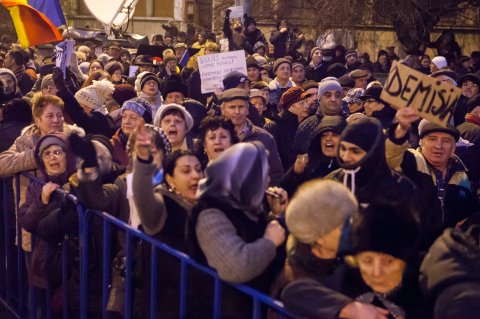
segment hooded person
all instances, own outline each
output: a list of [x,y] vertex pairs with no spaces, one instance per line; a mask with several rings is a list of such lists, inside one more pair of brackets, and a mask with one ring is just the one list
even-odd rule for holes
[[18,84],[17,79],[12,71],[6,68],[0,68],[0,80],[3,84],[3,93],[4,94],[0,95],[1,99],[0,102],[1,104],[6,103],[10,100],[14,98],[20,98],[23,96],[20,91]]
[[[47,289],[49,282],[49,251],[63,239],[63,233],[74,232],[77,228],[75,208],[67,209],[63,198],[54,191],[58,188],[62,188],[67,183],[69,178],[76,170],[76,164],[75,155],[71,153],[66,134],[59,132],[54,132],[39,139],[35,147],[34,154],[37,165],[42,174],[41,179],[48,184],[44,184],[36,181],[31,182],[27,189],[26,201],[20,206],[18,214],[18,222],[25,229],[37,236],[33,247],[28,270],[28,277],[30,285],[43,289]],[[48,225],[39,225],[48,220],[54,221]],[[62,214],[58,213],[63,206]]]
[[305,153],[298,155],[295,161],[282,177],[280,185],[292,196],[301,184],[312,179],[324,177],[340,167],[336,158],[341,133],[347,125],[345,119],[339,116],[325,116],[320,122],[309,139],[308,146]]
[[[268,290],[274,275],[283,261],[277,249],[283,242],[285,237],[284,230],[277,221],[268,222],[262,208],[262,204],[269,182],[267,152],[262,143],[255,142],[251,143],[237,143],[226,150],[215,160],[210,162],[205,171],[206,178],[200,181],[197,193],[198,202],[192,211],[196,237],[200,250],[192,255],[216,269],[221,279],[234,283],[246,283],[264,292]],[[235,314],[235,317],[248,317],[251,313],[251,303],[249,299],[226,287],[222,292],[222,315],[227,316]],[[286,193],[277,187],[268,189],[277,192],[285,200],[282,204],[277,201],[270,201],[274,214],[280,213],[286,206]]]
[[415,200],[414,192],[415,188],[414,184],[408,179],[390,169],[387,164],[385,150],[385,137],[383,133],[381,124],[377,119],[371,118],[362,118],[348,124],[340,136],[340,144],[338,149],[337,158],[340,168],[328,175],[327,178],[337,180],[349,187],[361,205],[367,205],[374,200],[394,200],[400,198],[408,198],[411,200]]
[[423,260],[420,269],[420,286],[428,301],[434,305],[434,318],[451,319],[468,319],[477,317],[480,310],[480,270],[478,266],[480,262],[480,245],[479,241],[480,221],[480,215],[478,213],[462,222],[458,227],[446,229],[440,237],[438,237]]
[[370,203],[368,208],[361,210],[353,216],[353,222],[351,231],[352,255],[346,258],[347,263],[339,266],[326,277],[314,279],[308,278],[303,278],[293,282],[284,289],[282,299],[287,309],[297,316],[312,318],[357,318],[352,313],[370,313],[371,317],[386,318],[427,318],[431,317],[429,308],[421,295],[415,269],[410,260],[416,260],[420,231],[419,223],[414,211],[397,203],[380,203]]

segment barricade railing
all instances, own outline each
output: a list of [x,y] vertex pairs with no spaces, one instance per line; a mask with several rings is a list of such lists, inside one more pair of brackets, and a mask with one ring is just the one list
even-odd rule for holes
[[[150,261],[150,278],[151,284],[148,294],[149,305],[148,318],[156,318],[156,299],[163,297],[158,295],[157,288],[155,284],[158,278],[159,252],[165,253],[179,261],[180,265],[180,271],[179,318],[185,318],[187,314],[187,299],[188,279],[187,273],[190,268],[197,270],[213,279],[213,293],[212,308],[213,318],[221,318],[222,285],[229,285],[252,300],[252,311],[251,318],[263,318],[267,308],[281,318],[292,318],[280,302],[246,285],[238,285],[227,283],[221,280],[215,270],[197,262],[184,253],[176,250],[162,242],[130,226],[126,223],[104,212],[84,208],[74,195],[65,192],[61,189],[56,189],[57,194],[65,197],[74,204],[78,215],[79,227],[79,311],[80,318],[85,319],[89,317],[88,309],[89,243],[92,230],[92,221],[95,217],[102,222],[102,246],[103,256],[97,256],[101,261],[101,292],[102,318],[109,318],[107,307],[109,297],[112,272],[112,258],[111,254],[112,236],[114,231],[124,232],[126,240],[125,244],[126,252],[124,318],[133,318],[133,282],[132,278],[133,268],[133,241],[139,240],[150,245],[151,252]],[[3,211],[4,241],[3,245],[5,253],[2,261],[2,271],[6,276],[0,284],[0,301],[16,318],[37,318],[37,309],[42,308],[31,288],[27,283],[24,253],[22,249],[21,236],[17,236],[17,247],[8,228],[16,214],[4,203]],[[69,318],[69,301],[65,290],[69,276],[68,271],[68,252],[64,243],[62,258],[63,305],[62,310],[63,318]],[[52,318],[52,313],[50,308],[52,292],[50,288],[46,290],[46,297],[43,317]],[[12,195],[6,192],[7,181],[3,181],[3,203],[7,202],[5,198]],[[16,203],[19,203],[19,193],[20,187],[18,175],[16,181]],[[45,183],[34,176],[23,173],[22,176],[38,182]],[[21,233],[20,225],[17,225],[17,234]],[[11,270],[16,261],[16,271]],[[16,256],[12,257],[12,251],[16,251]],[[16,285],[13,280],[16,276],[17,280]]]

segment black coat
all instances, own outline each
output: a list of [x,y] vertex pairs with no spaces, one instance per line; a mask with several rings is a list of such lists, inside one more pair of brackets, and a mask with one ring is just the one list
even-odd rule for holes
[[[286,308],[294,314],[303,318],[320,319],[338,318],[338,315],[345,306],[357,299],[362,299],[370,293],[372,293],[371,289],[366,285],[361,277],[359,270],[343,265],[336,268],[334,273],[330,276],[322,278],[318,280],[307,278],[297,280],[286,286],[282,294],[282,300]],[[386,299],[402,309],[405,313],[407,318],[430,318],[429,309],[426,307],[419,289],[415,276],[407,271],[404,275],[403,281],[400,289],[389,295]],[[376,297],[370,304],[386,309],[380,298]],[[391,314],[387,318],[394,318]],[[363,301],[365,304],[370,302]]]
[[68,89],[64,89],[57,92],[57,94],[64,102],[65,108],[64,110],[76,124],[83,128],[86,133],[95,134],[100,134],[110,138],[113,136],[118,128],[114,120],[110,116],[95,112],[88,114],[84,111],[72,93]]
[[292,165],[292,161],[290,159],[290,154],[292,149],[294,137],[299,124],[298,117],[294,114],[287,110],[282,112],[276,120],[269,123],[265,125],[264,129],[268,131],[274,138],[277,144],[278,150],[284,171]]

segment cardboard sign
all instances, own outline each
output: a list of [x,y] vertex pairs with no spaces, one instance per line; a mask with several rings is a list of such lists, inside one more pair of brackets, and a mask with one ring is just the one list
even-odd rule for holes
[[244,10],[243,6],[232,6],[232,7],[227,8],[231,10],[230,15],[230,19],[237,18],[242,18],[243,20]]
[[413,107],[418,109],[421,117],[426,119],[431,122],[444,126],[450,122],[453,111],[461,95],[461,89],[448,84],[446,84],[435,78],[430,77],[409,67],[395,61],[392,66],[382,91],[381,98],[382,99],[396,109],[407,107]]
[[201,81],[201,90],[203,94],[213,92],[217,92],[223,89],[223,79],[226,74],[232,71],[237,71],[247,75],[245,52],[244,50],[239,50],[237,51],[233,51],[199,56],[197,59]]

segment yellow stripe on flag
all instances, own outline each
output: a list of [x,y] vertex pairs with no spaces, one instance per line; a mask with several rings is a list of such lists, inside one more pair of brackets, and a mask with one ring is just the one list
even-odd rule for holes
[[0,3],[9,10],[16,30],[19,41],[22,47],[28,47],[34,45],[56,42],[63,40],[63,37],[50,20],[42,13],[29,5],[28,4],[27,0],[0,0]]
[[21,46],[25,48],[30,46],[30,43],[28,38],[26,29],[23,22],[21,18],[20,9],[21,11],[20,7],[16,6],[12,6],[7,8],[10,12],[17,35],[19,41]]

